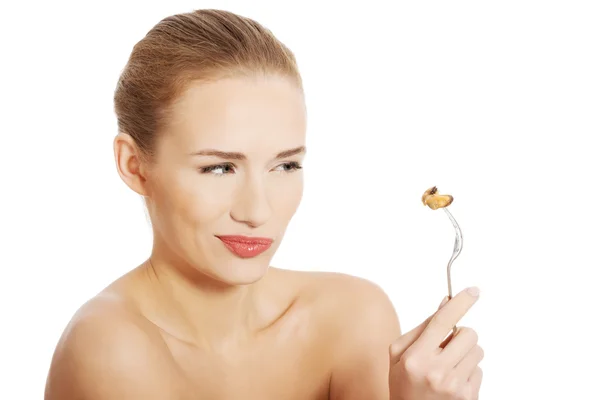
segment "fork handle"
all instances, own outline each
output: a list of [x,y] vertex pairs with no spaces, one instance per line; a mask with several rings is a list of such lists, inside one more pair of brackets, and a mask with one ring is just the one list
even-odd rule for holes
[[[449,295],[448,298],[449,300],[452,299],[452,293],[450,281],[450,279],[448,276]],[[456,326],[455,325],[452,329],[452,336],[454,336],[456,335],[458,330]]]

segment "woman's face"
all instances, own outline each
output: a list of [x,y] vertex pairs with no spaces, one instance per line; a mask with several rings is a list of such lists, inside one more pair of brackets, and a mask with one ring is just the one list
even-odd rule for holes
[[[306,113],[303,93],[291,80],[281,77],[272,76],[251,78],[230,78],[208,83],[195,83],[175,102],[168,130],[158,139],[155,163],[149,171],[146,183],[146,197],[158,250],[167,252],[166,257],[172,257],[221,282],[235,285],[252,283],[264,275],[291,219],[298,207],[303,191],[303,176],[301,168],[304,152],[306,124]],[[249,237],[249,244],[238,238],[227,238],[228,234]]]

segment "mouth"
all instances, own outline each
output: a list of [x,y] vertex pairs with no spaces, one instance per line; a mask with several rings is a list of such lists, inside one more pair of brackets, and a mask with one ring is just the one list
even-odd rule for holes
[[273,242],[273,240],[269,238],[252,237],[237,235],[225,235],[221,236],[217,236],[233,254],[241,258],[251,258],[259,255],[269,249]]

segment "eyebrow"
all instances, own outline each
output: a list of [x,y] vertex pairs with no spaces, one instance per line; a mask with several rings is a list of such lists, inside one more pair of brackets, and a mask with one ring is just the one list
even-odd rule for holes
[[[213,156],[225,159],[232,160],[246,160],[247,158],[245,154],[237,152],[228,152],[217,150],[211,149],[207,149],[191,153],[192,156]],[[306,146],[300,146],[292,149],[286,150],[281,152],[276,155],[275,159],[281,159],[293,156],[294,155],[306,152]]]

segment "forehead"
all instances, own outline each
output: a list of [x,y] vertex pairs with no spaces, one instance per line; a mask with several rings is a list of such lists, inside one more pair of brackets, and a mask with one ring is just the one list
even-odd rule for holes
[[192,151],[208,147],[229,151],[238,151],[252,153],[278,152],[285,149],[304,145],[306,126],[306,112],[303,91],[289,79],[277,76],[227,78],[211,82],[193,82],[173,105],[168,135],[175,146]]

